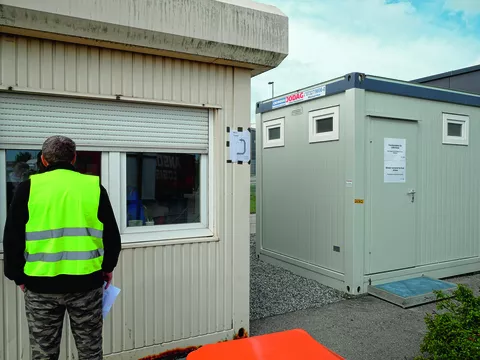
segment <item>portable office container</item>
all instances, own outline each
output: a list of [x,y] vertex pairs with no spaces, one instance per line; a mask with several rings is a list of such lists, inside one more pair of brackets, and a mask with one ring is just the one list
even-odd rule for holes
[[[106,359],[138,359],[170,350],[230,339],[241,330],[249,331],[249,164],[227,163],[230,158],[227,129],[249,128],[250,120],[250,78],[280,64],[288,53],[288,18],[276,8],[248,1],[191,0],[187,1],[107,0],[66,1],[4,0],[0,6],[0,180],[0,226],[3,231],[7,208],[18,183],[37,171],[37,158],[43,142],[49,136],[57,134],[71,136],[77,143],[77,163],[79,171],[99,176],[109,195],[122,235],[122,254],[112,282],[122,290],[104,324],[104,353]],[[29,340],[22,292],[3,276],[4,259],[0,234],[0,360],[30,360]],[[60,359],[77,359],[73,338],[65,325]]]
[[480,270],[480,188],[479,184],[480,170],[480,96],[357,73],[352,74],[268,100],[257,103],[257,253],[262,259],[351,294],[367,293],[368,286],[423,275],[442,278]]

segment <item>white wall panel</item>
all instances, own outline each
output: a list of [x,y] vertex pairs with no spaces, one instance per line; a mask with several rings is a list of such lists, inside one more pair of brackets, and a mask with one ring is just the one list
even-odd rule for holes
[[[16,42],[16,56],[11,58],[14,62],[14,64],[16,60],[16,72],[11,74],[16,75],[16,82],[14,78],[8,82],[6,79],[4,83],[14,83],[18,86],[23,87],[28,87],[28,53],[28,49],[29,41],[25,38],[18,38]],[[9,67],[9,65],[5,64],[5,72]],[[7,57],[3,57],[2,60],[5,61]],[[5,42],[2,43],[5,44]]]
[[[249,226],[233,228],[234,216],[248,218],[248,201],[233,203],[233,191],[246,191],[235,196],[236,200],[247,199],[248,184],[233,183],[234,171],[226,163],[225,126],[250,126],[249,112],[245,110],[234,118],[234,109],[248,109],[250,105],[250,72],[223,66],[202,64],[153,56],[17,37],[9,37],[0,34],[0,85],[5,88],[10,86],[37,91],[50,90],[89,94],[136,96],[141,98],[200,104],[215,104],[223,107],[215,113],[215,125],[213,131],[215,141],[211,161],[215,161],[215,193],[222,195],[215,198],[215,221],[219,238],[218,242],[189,243],[127,248],[122,251],[120,262],[114,274],[114,284],[123,290],[105,322],[104,334],[105,354],[120,354],[126,351],[148,347],[141,354],[152,354],[148,348],[157,349],[162,343],[164,352],[171,344],[182,345],[182,340],[232,330],[232,324],[248,325],[248,316],[244,319],[248,306],[248,250]],[[2,277],[0,284],[0,360],[29,359],[28,340],[21,294],[16,290],[13,283]],[[62,359],[75,359],[75,349],[70,336],[62,344]],[[234,239],[244,251],[233,257]],[[235,173],[246,179],[242,171],[249,172],[247,165]],[[234,286],[239,288],[234,303]],[[3,261],[0,256],[0,269],[3,274]],[[127,353],[125,357],[138,358]],[[240,271],[242,276],[234,275]]]
[[[418,156],[418,181],[416,199],[418,203],[418,230],[417,265],[430,265],[480,256],[480,224],[478,220],[480,213],[477,199],[480,197],[480,188],[475,180],[480,176],[480,169],[478,162],[479,144],[476,140],[480,135],[480,126],[477,120],[480,116],[480,110],[473,107],[407,98],[384,94],[366,92],[366,108],[368,113],[380,114],[385,117],[392,116],[408,119],[418,119],[420,143]],[[468,146],[443,145],[442,140],[443,112],[454,114],[464,114],[469,116],[469,130],[470,142]]]
[[27,84],[29,88],[38,89],[40,88],[40,80],[42,76],[42,70],[40,60],[40,40],[34,39],[29,39],[27,45]]
[[[79,45],[0,34],[0,44],[2,51],[0,57],[0,84],[4,86],[74,92],[85,94],[121,95],[141,98],[203,104],[204,103],[217,104],[217,86],[225,84],[225,70],[234,71],[229,67],[161,57]],[[250,123],[250,119],[246,119],[246,124]],[[251,75],[246,73],[242,76]]]

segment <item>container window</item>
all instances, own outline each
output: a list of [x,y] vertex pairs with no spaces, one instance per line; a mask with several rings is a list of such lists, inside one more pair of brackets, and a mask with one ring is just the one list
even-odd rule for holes
[[281,138],[281,131],[280,127],[271,127],[273,128],[269,128],[269,132],[268,136],[269,140],[277,140]]
[[333,117],[330,117],[326,118],[316,119],[316,132],[317,134],[320,133],[332,132],[333,130]]
[[339,140],[339,106],[330,107],[309,112],[309,142],[311,143],[333,141]]
[[462,129],[463,125],[458,123],[449,122],[448,125],[448,136],[453,137],[462,137]]
[[443,144],[454,145],[468,145],[469,127],[469,117],[464,115],[449,114],[443,113]]
[[263,140],[264,148],[280,147],[284,147],[284,118],[280,118],[278,119],[270,120],[263,122]]
[[128,153],[126,167],[126,187],[127,227],[197,223],[200,223],[200,154],[150,153]]
[[119,153],[121,181],[120,200],[120,226],[122,237],[122,242],[127,243],[205,237],[213,236],[212,185],[211,181],[213,169],[207,153],[157,152],[141,151],[136,152]]

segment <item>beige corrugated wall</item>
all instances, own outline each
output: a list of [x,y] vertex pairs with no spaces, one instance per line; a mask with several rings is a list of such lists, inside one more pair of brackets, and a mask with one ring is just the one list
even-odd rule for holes
[[[248,216],[249,166],[226,164],[227,154],[224,146],[226,138],[225,126],[249,127],[250,101],[250,72],[241,69],[77,45],[9,36],[0,34],[0,85],[31,89],[37,91],[48,90],[86,94],[121,95],[142,98],[201,104],[218,104],[222,109],[215,112],[214,146],[215,182],[215,217],[219,238],[218,242],[192,243],[138,247],[130,246],[123,250],[119,266],[114,273],[114,284],[123,290],[105,324],[105,354],[119,354],[120,359],[135,359],[166,350],[172,346],[195,345],[205,341],[216,341],[230,335],[241,327],[248,329],[248,282],[249,278],[248,255]],[[30,359],[28,340],[23,304],[23,296],[10,281],[0,275],[0,360]],[[62,345],[62,359],[76,359],[72,337]],[[3,260],[0,254],[0,269],[3,275]],[[131,352],[141,348],[145,350]]]

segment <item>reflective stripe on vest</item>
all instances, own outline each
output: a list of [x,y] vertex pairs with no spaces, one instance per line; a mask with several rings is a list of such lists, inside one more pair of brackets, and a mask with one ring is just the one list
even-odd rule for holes
[[26,263],[24,269],[25,274],[29,276],[36,276],[51,277],[59,275],[86,275],[101,270],[103,259],[103,225],[98,218],[98,209],[100,197],[100,185],[98,177],[85,175],[69,170],[56,170],[32,176],[28,207],[29,211],[29,220],[26,226],[26,244],[25,255]]
[[66,228],[60,229],[41,231],[35,232],[26,232],[26,241],[51,239],[63,237],[82,236],[90,236],[98,238],[102,238],[103,234],[102,230],[93,229],[89,228]]
[[69,252],[53,253],[44,253],[30,254],[26,253],[25,258],[27,262],[34,262],[38,261],[47,262],[56,262],[64,260],[89,260],[97,258],[103,256],[104,252],[103,248],[98,250],[88,251]]

